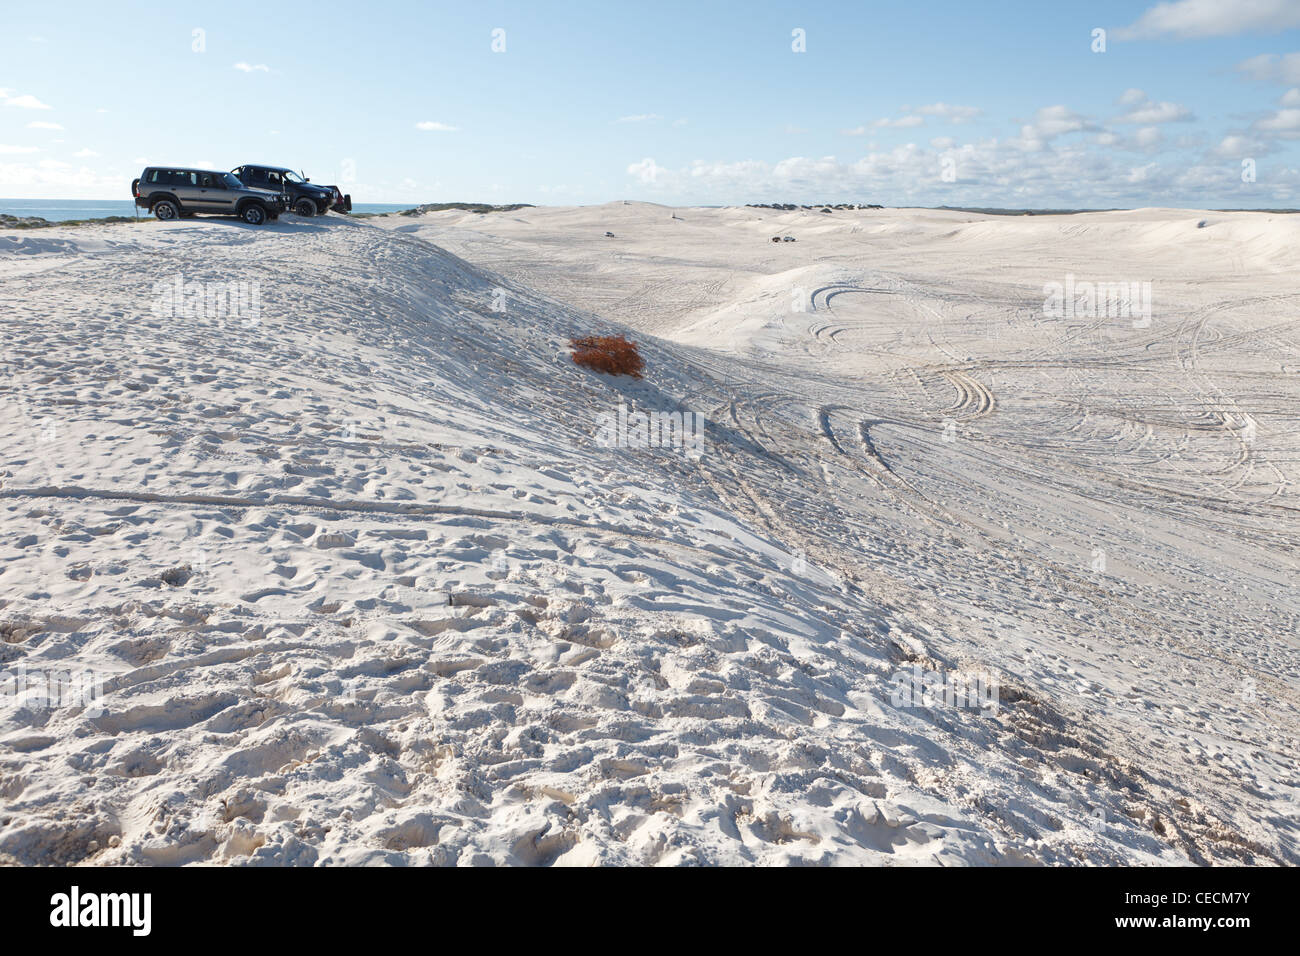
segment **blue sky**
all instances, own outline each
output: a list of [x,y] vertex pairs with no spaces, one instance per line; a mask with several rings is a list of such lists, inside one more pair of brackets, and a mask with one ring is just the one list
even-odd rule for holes
[[[904,205],[1300,207],[1300,0],[1179,0],[1163,3],[1110,0],[914,0],[910,2],[556,2],[182,3],[55,2],[7,6],[0,48],[0,197],[124,198],[144,162],[230,167],[266,161],[304,169],[315,182],[340,182],[360,202],[491,201],[575,205],[629,198],[671,203],[846,201]],[[1096,28],[1105,30],[1105,52],[1094,52]],[[504,30],[504,52],[493,51],[494,30]]]

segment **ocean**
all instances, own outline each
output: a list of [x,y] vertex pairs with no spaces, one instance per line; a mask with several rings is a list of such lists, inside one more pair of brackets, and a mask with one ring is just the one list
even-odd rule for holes
[[[132,200],[64,200],[42,199],[0,199],[0,213],[23,217],[38,217],[54,222],[103,218],[114,216],[134,217],[138,212]],[[384,213],[400,211],[414,207],[417,203],[391,204],[367,203],[354,203],[353,213]],[[138,209],[139,216],[146,219],[149,215],[144,209]]]

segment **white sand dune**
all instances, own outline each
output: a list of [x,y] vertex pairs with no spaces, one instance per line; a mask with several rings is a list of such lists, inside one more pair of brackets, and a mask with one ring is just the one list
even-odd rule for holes
[[[817,213],[612,206],[283,223],[258,229],[217,221],[0,233],[5,378],[0,383],[0,668],[38,674],[83,669],[104,676],[104,698],[89,706],[0,694],[0,860],[23,863],[483,864],[696,863],[1054,864],[1300,862],[1300,658],[1296,575],[1300,296],[1289,268],[1298,228],[1290,217],[1160,210],[1017,219],[917,210]],[[1152,323],[1043,315],[1043,285],[1066,278],[1153,282]],[[603,447],[597,431],[619,408],[700,413],[707,422],[705,450]],[[260,282],[257,319],[158,315],[155,282]],[[570,336],[623,330],[643,345],[645,380],[596,376],[569,361]],[[899,701],[899,676],[994,678],[996,708]]]

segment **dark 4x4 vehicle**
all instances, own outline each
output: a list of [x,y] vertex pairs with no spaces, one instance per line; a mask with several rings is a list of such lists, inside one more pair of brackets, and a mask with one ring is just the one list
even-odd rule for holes
[[147,167],[132,184],[132,192],[136,205],[151,210],[159,220],[171,220],[200,213],[236,216],[253,225],[276,219],[288,208],[287,198],[276,192],[246,186],[237,178],[225,172],[175,167]]
[[232,174],[247,186],[286,193],[289,198],[290,208],[300,216],[323,215],[332,208],[339,208],[340,203],[345,204],[347,209],[351,207],[350,197],[343,197],[337,187],[312,184],[305,176],[288,168],[249,164],[232,169]]

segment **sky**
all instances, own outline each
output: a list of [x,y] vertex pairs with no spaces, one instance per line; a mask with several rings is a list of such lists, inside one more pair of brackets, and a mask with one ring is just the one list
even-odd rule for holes
[[819,202],[1059,208],[1141,207],[1256,208],[1300,206],[1300,0],[996,0],[675,2],[370,0],[366,3],[48,2],[22,5],[6,0],[0,42],[0,197],[62,199],[129,198],[130,182],[147,163],[219,168],[262,162],[301,169],[315,182],[340,184],[358,202],[478,201],[570,205],[631,199],[683,205]]

